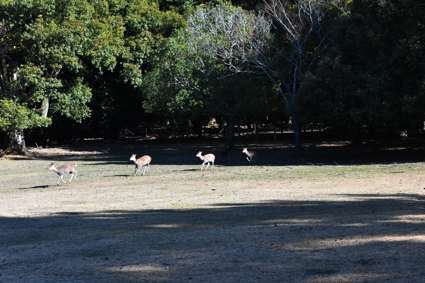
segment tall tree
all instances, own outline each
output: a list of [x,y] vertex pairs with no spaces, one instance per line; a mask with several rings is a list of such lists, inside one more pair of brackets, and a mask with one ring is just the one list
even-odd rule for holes
[[[53,1],[40,2],[14,1],[0,1],[0,20],[3,35],[0,40],[2,63],[0,94],[2,108],[1,118],[4,122],[2,129],[8,131],[11,149],[20,152],[25,152],[25,141],[23,132],[25,129],[49,125],[51,120],[48,116],[49,110],[57,111],[74,119],[80,121],[89,115],[87,104],[90,99],[90,89],[84,83],[80,74],[82,65],[78,55],[81,51],[84,41],[82,31],[86,28],[84,20],[57,18],[56,6]],[[13,109],[20,113],[19,118],[9,114]],[[63,13],[69,12],[65,5]],[[84,11],[84,7],[80,2],[79,7]]]
[[[101,78],[103,74],[114,73],[118,83],[126,84],[135,87],[140,85],[144,70],[152,64],[155,50],[165,37],[170,35],[173,29],[181,25],[182,17],[175,11],[161,11],[156,1],[142,0],[127,1],[123,0],[99,1],[77,0],[69,1],[57,0],[28,2],[23,0],[7,1],[0,1],[0,31],[3,36],[0,40],[1,66],[0,103],[2,103],[2,129],[9,133],[12,148],[17,151],[25,152],[25,145],[23,132],[25,129],[50,125],[52,115],[62,115],[80,123],[92,114],[89,105],[93,92],[92,87],[97,87],[96,78]],[[22,109],[20,118],[26,123],[19,123],[7,114],[13,111],[8,109]]]
[[305,75],[309,70],[315,60],[319,57],[320,53],[326,42],[326,35],[322,32],[323,8],[323,3],[319,0],[266,0],[264,4],[264,10],[267,15],[272,18],[278,36],[281,40],[280,45],[282,46],[280,55],[286,60],[279,69],[281,86],[281,93],[288,93],[288,104],[294,131],[294,143],[297,148],[301,148],[301,132],[299,98],[302,81]]
[[417,1],[383,2],[365,0],[354,2],[346,14],[339,17],[338,24],[334,26],[329,40],[331,45],[318,61],[310,73],[306,75],[304,82],[301,88],[303,109],[308,109],[301,118],[308,123],[319,123],[324,127],[331,129],[340,135],[348,137],[355,141],[366,135],[376,137],[384,135],[399,135],[402,130],[411,135],[423,130],[425,100],[424,83],[425,74],[424,55],[424,24],[425,9]]
[[[211,83],[217,87],[213,91],[215,98],[211,104],[215,106],[215,112],[224,119],[227,126],[225,133],[227,145],[232,146],[234,123],[243,108],[243,103],[252,93],[241,93],[242,89],[247,90],[244,85],[249,84],[249,79],[259,82],[258,78],[264,76],[263,67],[258,57],[266,58],[265,54],[271,39],[271,23],[265,17],[232,5],[227,2],[219,2],[219,3],[200,7],[189,17],[186,32],[189,49],[193,54],[197,54],[198,64],[201,68],[201,72],[210,78]],[[271,84],[263,79],[259,85]]]
[[[200,117],[216,117],[223,121],[226,126],[225,133],[227,146],[231,147],[233,139],[233,130],[235,121],[243,116],[250,116],[246,111],[250,111],[253,118],[258,111],[254,111],[248,106],[253,100],[260,105],[265,101],[273,101],[281,103],[278,99],[262,100],[269,95],[271,86],[269,81],[264,79],[264,74],[259,65],[253,63],[258,55],[259,51],[264,51],[270,38],[270,22],[263,17],[234,6],[226,2],[219,3],[200,6],[189,16],[187,26],[178,33],[175,38],[170,41],[163,60],[151,75],[148,102],[149,107],[155,106],[159,109],[158,103],[181,114],[186,111],[192,115],[196,113]],[[269,105],[263,111],[264,116],[270,110]],[[258,95],[262,91],[264,95]]]

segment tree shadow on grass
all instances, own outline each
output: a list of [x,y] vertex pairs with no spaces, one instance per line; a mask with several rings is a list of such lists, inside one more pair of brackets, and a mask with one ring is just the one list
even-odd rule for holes
[[179,210],[173,209],[129,211],[121,210],[102,211],[94,213],[82,212],[62,212],[51,216],[30,218],[0,217],[1,242],[0,265],[3,270],[0,279],[7,281],[40,282],[76,281],[84,282],[236,282],[423,282],[425,272],[422,267],[425,248],[425,196],[416,194],[362,195],[337,195],[338,201],[297,201],[283,200],[258,203],[219,203],[207,208]]
[[[46,155],[40,154],[25,159],[38,159],[64,161],[92,161],[91,165],[113,165],[132,164],[129,160],[132,153],[139,155],[148,154],[153,157],[152,165],[200,165],[199,159],[195,156],[198,151],[216,154],[216,164],[230,166],[275,166],[298,165],[348,165],[401,163],[424,162],[425,148],[420,144],[410,144],[404,145],[398,141],[386,144],[369,144],[353,146],[345,142],[335,142],[334,144],[320,143],[314,146],[307,146],[305,150],[299,151],[289,144],[269,143],[249,144],[249,149],[256,152],[255,162],[248,163],[241,151],[247,144],[240,144],[230,151],[224,150],[224,145],[219,143],[186,143],[182,144],[172,143],[158,143],[116,142],[109,144],[83,144],[71,147],[63,147],[64,152],[70,151],[70,154],[50,154]],[[72,154],[79,151],[84,154]]]

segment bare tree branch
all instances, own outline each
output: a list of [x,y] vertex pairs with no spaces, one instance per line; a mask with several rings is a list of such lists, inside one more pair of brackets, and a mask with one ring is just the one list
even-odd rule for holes
[[[311,66],[314,60],[317,58],[319,50],[325,45],[325,37],[320,38],[320,27],[322,20],[322,0],[265,0],[264,5],[264,10],[267,16],[271,18],[276,29],[281,32],[285,42],[289,45],[289,49],[285,51],[285,56],[290,66],[290,71],[288,71],[288,79],[283,81],[288,81],[285,85],[288,93],[289,111],[292,117],[294,128],[296,146],[300,148],[300,132],[298,103],[297,103],[301,81],[305,73]],[[313,35],[318,35],[318,39],[313,40]],[[311,41],[313,45],[309,44]]]
[[[189,37],[189,44],[190,48],[194,54],[201,54],[210,60],[217,60],[226,67],[229,72],[234,73],[253,73],[257,69],[258,74],[262,72],[257,64],[259,54],[265,54],[271,38],[271,23],[269,19],[262,15],[257,15],[238,8],[232,8],[220,6],[199,9],[188,21],[187,33]],[[203,60],[201,55],[201,61]]]

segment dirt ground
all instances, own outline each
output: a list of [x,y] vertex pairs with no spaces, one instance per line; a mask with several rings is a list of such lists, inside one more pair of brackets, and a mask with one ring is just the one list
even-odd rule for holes
[[[325,158],[321,162],[300,156],[299,162],[292,162],[285,150],[258,148],[258,161],[248,165],[238,151],[225,155],[217,153],[217,168],[203,173],[199,171],[199,161],[194,157],[199,147],[192,145],[181,147],[163,145],[156,147],[144,147],[140,150],[153,156],[152,170],[148,176],[131,176],[134,167],[127,161],[134,147],[117,152],[110,148],[98,151],[34,150],[34,158],[17,158],[0,160],[0,282],[425,282],[425,175],[425,163],[419,159],[398,161],[374,156],[374,162],[352,162],[348,159]],[[66,160],[78,162],[79,177],[71,184],[56,186],[57,177],[46,169],[52,160],[63,164]],[[215,148],[203,147],[206,152]]]

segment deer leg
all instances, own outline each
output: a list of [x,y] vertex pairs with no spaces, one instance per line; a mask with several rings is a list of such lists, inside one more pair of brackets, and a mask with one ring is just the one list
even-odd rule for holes
[[74,177],[74,173],[69,174],[71,175],[69,181],[69,183],[71,183]]
[[57,185],[60,185],[61,183],[62,181],[62,183],[66,183],[63,178],[63,175],[59,175]]

